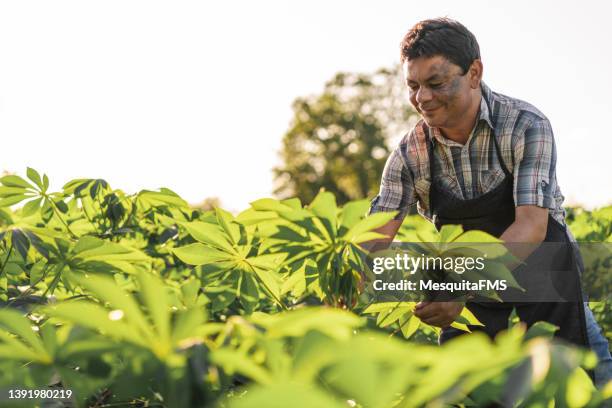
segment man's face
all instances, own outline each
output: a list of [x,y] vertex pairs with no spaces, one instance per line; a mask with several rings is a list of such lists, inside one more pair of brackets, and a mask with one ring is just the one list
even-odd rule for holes
[[431,57],[421,57],[404,62],[403,67],[404,76],[409,90],[410,102],[422,116],[429,127],[452,128],[461,123],[472,102],[474,84],[472,71],[462,76],[462,69],[442,56],[435,56]]

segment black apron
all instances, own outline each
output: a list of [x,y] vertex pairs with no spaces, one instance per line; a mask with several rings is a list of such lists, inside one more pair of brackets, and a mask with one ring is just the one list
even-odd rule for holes
[[[430,130],[428,144],[430,168],[430,180],[429,203],[433,221],[438,230],[445,224],[461,224],[464,230],[481,230],[498,237],[515,221],[515,209],[513,193],[513,177],[504,163],[494,129],[490,136],[494,142],[497,156],[505,175],[503,181],[492,190],[476,198],[464,200],[458,198],[450,192],[443,190],[436,182],[434,171],[434,140]],[[508,319],[514,307],[518,316],[528,327],[538,321],[546,321],[560,327],[555,336],[577,345],[587,347],[589,346],[586,328],[586,323],[581,293],[579,288],[577,302],[545,302],[515,303],[467,302],[466,306],[485,326],[470,326],[471,331],[483,331],[491,338],[508,327]],[[559,284],[561,293],[566,289],[576,291],[580,286],[580,273],[577,265],[575,252],[569,250],[559,254],[555,258],[556,265],[553,269],[557,270],[554,282]],[[544,242],[563,242],[565,248],[571,248],[571,243],[564,226],[558,223],[549,213],[547,231]],[[440,344],[466,332],[451,328],[444,328],[440,337]],[[526,259],[527,264],[538,262],[538,249]]]

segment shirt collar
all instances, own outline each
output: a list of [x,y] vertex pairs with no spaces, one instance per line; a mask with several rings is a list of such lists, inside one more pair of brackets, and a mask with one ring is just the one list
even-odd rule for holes
[[[481,80],[481,94],[482,94],[480,103],[479,116],[471,133],[466,144],[471,140],[480,121],[485,121],[493,130],[493,123],[491,119],[491,113],[488,107],[493,103],[494,95],[490,88]],[[463,145],[448,139],[443,136],[439,128],[431,128],[435,140],[440,143],[449,146],[463,146]],[[488,100],[489,104],[486,104]]]

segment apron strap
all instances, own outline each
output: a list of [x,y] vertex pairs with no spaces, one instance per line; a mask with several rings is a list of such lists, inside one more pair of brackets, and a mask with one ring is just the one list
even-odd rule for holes
[[427,136],[428,140],[426,144],[428,153],[429,161],[430,183],[428,195],[429,195],[429,209],[432,216],[432,220],[435,224],[436,219],[436,215],[434,211],[435,208],[434,203],[434,194],[432,194],[433,187],[434,183],[434,156],[435,142],[433,137],[431,133],[431,128],[428,126],[426,126],[427,132]]
[[[503,159],[501,152],[501,148],[500,148],[495,129],[496,123],[491,119],[493,123],[493,127],[491,128],[490,137],[493,139],[496,153],[499,162],[505,175],[508,177],[513,178],[512,173],[508,169]],[[487,98],[483,96],[489,112],[489,116],[492,117],[492,111],[491,106]]]

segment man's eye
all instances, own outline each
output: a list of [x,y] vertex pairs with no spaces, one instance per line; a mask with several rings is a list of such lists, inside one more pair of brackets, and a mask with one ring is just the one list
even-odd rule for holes
[[433,83],[435,84],[430,84],[430,86],[432,89],[436,89],[441,87],[444,84],[442,83]]
[[414,84],[409,84],[408,86],[411,91],[416,91],[418,89],[418,85]]

